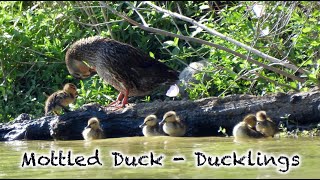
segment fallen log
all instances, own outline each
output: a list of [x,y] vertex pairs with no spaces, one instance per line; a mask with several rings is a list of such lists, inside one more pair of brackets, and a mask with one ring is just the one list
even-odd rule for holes
[[139,126],[147,115],[154,114],[161,120],[163,115],[170,110],[176,111],[180,118],[184,120],[188,126],[186,136],[222,136],[218,131],[220,127],[225,128],[228,135],[232,135],[232,128],[246,115],[250,113],[255,113],[260,110],[265,110],[272,120],[277,123],[288,120],[296,122],[300,126],[320,123],[320,91],[310,91],[312,92],[290,93],[279,93],[271,95],[260,96],[246,95],[231,95],[224,98],[213,97],[200,99],[195,101],[186,100],[166,101],[156,101],[149,103],[128,104],[130,105],[122,110],[112,111],[104,111],[102,106],[98,104],[87,104],[74,111],[66,113],[60,116],[47,116],[32,120],[28,114],[21,114],[12,122],[0,124],[0,141],[24,140],[78,140],[83,139],[81,133],[86,125],[89,118],[94,117],[99,118],[103,129],[107,138],[142,136],[142,131]]

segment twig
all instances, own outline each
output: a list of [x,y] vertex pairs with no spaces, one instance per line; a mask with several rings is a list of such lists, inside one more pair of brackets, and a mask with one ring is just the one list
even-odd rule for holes
[[29,73],[34,66],[35,66],[36,62],[34,62],[30,68],[17,80],[19,81],[28,73]]
[[[209,60],[205,58],[197,52],[189,42],[190,41],[185,40],[186,42],[197,55],[199,57],[203,60],[205,60],[212,65],[214,66],[212,67],[214,67],[219,70],[225,70],[229,72],[231,74],[237,74],[231,70],[224,67],[213,65],[213,64],[208,61]],[[173,23],[177,29],[180,34],[183,35],[183,34],[176,23],[175,24],[175,20],[171,17],[173,19],[171,19]],[[210,72],[212,71],[207,71],[195,69],[189,66],[189,68],[196,70],[200,72],[212,73]],[[177,2],[177,4],[179,8],[179,4]],[[158,38],[157,38],[160,43],[161,43]],[[169,50],[168,52],[171,54]],[[180,13],[182,13],[181,11]]]
[[256,72],[254,73],[261,78],[273,83],[279,85],[292,89],[296,91],[300,91],[299,90],[293,87],[286,84],[283,84],[271,79],[261,75],[262,74],[260,74]]
[[[51,64],[49,63],[54,64],[64,64],[65,62],[64,61],[56,62],[42,61],[36,61],[36,63],[46,63]],[[30,65],[31,64],[32,66],[33,62],[17,62],[15,63],[24,64],[29,64]]]
[[18,44],[18,46],[30,51],[36,53],[40,55],[47,56],[45,57],[51,58],[56,60],[61,61],[61,59],[53,58],[55,57],[50,57],[40,52],[29,48],[30,47],[25,47],[21,45]]
[[[172,12],[168,10],[163,9],[160,7],[155,5],[148,1],[143,2],[145,3],[159,11],[165,13],[169,14],[169,15],[191,23],[205,30],[210,33],[232,43],[236,44],[236,45],[241,47],[261,57],[275,63],[281,63],[281,60],[277,59],[253,48],[233,39],[222,34],[190,18],[179,14],[177,13]],[[282,63],[282,65],[288,68],[296,71],[298,68],[294,65],[286,63]]]
[[103,25],[107,25],[107,26],[112,23],[121,22],[125,20],[118,20],[101,23],[95,24],[90,24],[81,22],[72,17],[71,19],[77,23],[87,26],[94,27]]
[[[94,20],[92,15],[87,8],[88,7],[84,5],[84,2],[80,1],[78,2],[80,3],[82,7],[87,7],[85,8],[84,9],[84,10],[90,20],[92,24],[96,24],[98,23]],[[94,27],[97,31],[100,35],[101,33],[99,26],[95,27]]]
[[[187,68],[188,64],[178,58],[176,58],[181,63],[184,64]],[[164,47],[164,44],[158,39],[158,37],[155,35],[155,37],[162,46],[162,47]],[[171,52],[167,48],[164,48],[168,53],[172,55]],[[197,69],[194,69],[194,70],[197,70]],[[192,69],[193,69],[193,68]]]
[[6,75],[3,63],[3,59],[0,60],[1,66],[1,68],[3,80],[2,84],[4,84],[5,86],[6,82]]
[[133,6],[130,2],[126,1],[127,4],[133,9],[135,9],[133,10],[137,13],[141,20],[144,26],[149,27],[149,26],[146,22],[143,17],[139,12],[136,7]]
[[[104,18],[105,22],[109,22],[109,17],[106,12],[104,8],[101,6],[102,13]],[[111,28],[109,23],[106,23],[106,25],[112,39],[115,39],[113,33],[112,32],[112,28]],[[102,3],[100,2],[99,2],[100,4]]]
[[[2,85],[6,85],[7,79],[7,77],[18,67],[15,67],[11,69],[9,73],[5,75],[4,72],[6,71],[3,71],[3,79],[4,79],[2,83]],[[3,70],[4,70],[4,69],[3,68]]]
[[108,5],[104,3],[102,4],[113,13],[124,19],[130,23],[144,30],[166,36],[175,37],[185,40],[207,45],[230,53],[243,59],[245,59],[250,62],[269,70],[275,72],[292,79],[301,82],[305,82],[305,80],[301,78],[295,76],[279,69],[266,65],[249,57],[248,58],[244,55],[230,49],[201,39],[188,37],[186,36],[180,35],[165,31],[164,30],[151,27],[147,27],[142,25],[123,14],[118,12]]

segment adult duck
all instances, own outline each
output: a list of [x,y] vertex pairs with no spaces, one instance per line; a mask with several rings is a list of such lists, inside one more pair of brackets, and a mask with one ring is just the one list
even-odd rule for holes
[[114,40],[98,36],[81,39],[72,44],[66,53],[65,59],[67,68],[71,75],[77,78],[85,79],[97,73],[104,81],[112,86],[120,92],[115,102],[113,102],[109,105],[115,106],[120,108],[125,106],[128,102],[128,97],[133,96],[143,96],[151,94],[156,88],[162,85],[173,85],[178,79],[178,73],[174,70],[162,63],[152,58],[148,55],[140,50],[130,45]]

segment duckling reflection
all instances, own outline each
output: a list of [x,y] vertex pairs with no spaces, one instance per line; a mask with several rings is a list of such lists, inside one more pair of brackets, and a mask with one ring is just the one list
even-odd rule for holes
[[233,136],[236,138],[261,138],[265,136],[261,133],[255,130],[255,128],[257,120],[254,114],[249,114],[239,123],[233,128]]
[[160,123],[161,126],[163,123],[163,131],[170,136],[184,136],[186,132],[186,126],[180,119],[176,114],[176,112],[172,111],[170,111],[164,114],[163,119]]
[[144,135],[144,136],[148,137],[155,136],[160,136],[164,135],[164,134],[158,122],[156,115],[148,115],[144,120],[143,124],[142,124],[138,127],[143,128],[142,131]]
[[85,128],[82,133],[84,139],[86,140],[103,139],[104,137],[104,133],[100,125],[99,119],[98,119],[95,117],[88,120],[88,124]]
[[279,130],[277,126],[267,115],[265,111],[260,111],[256,113],[257,122],[256,125],[256,129],[266,137],[274,137],[275,134],[279,132]]

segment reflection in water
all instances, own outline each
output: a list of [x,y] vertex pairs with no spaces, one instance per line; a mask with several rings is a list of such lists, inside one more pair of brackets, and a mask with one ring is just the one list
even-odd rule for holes
[[[301,138],[297,139],[283,138],[279,138],[240,140],[235,141],[232,137],[225,138],[219,137],[179,137],[157,136],[155,137],[137,137],[101,139],[93,141],[75,140],[77,141],[20,141],[0,142],[0,178],[319,178],[318,171],[320,166],[318,160],[320,157],[319,147],[320,143],[319,138]],[[66,154],[70,149],[73,157],[80,156],[87,158],[94,155],[96,149],[99,153],[99,159],[102,163],[101,166],[97,164],[90,166],[81,167],[74,165],[70,167],[39,166],[35,167],[21,167],[24,154],[33,152],[36,158],[43,156],[50,157],[52,149],[57,152],[62,151]],[[208,165],[209,156],[212,163],[216,157],[220,158],[227,155],[232,156],[234,151],[238,157],[244,156],[247,160],[248,151],[252,151],[252,157],[258,157],[262,162],[265,154],[275,157],[276,165],[270,162],[268,167],[248,166],[239,166],[233,167],[222,164],[218,166],[214,165]],[[197,168],[197,157],[194,152],[200,152],[206,155],[206,164]],[[123,160],[121,165],[114,167],[114,157],[111,152],[121,153]],[[150,152],[155,160],[164,154],[164,159],[158,161],[162,163],[162,167],[155,163],[151,166],[152,159]],[[290,164],[290,171],[286,173],[281,173],[278,169],[285,169],[287,159]],[[293,158],[294,154],[299,156],[299,166],[295,167],[291,165],[297,163]],[[137,165],[128,167],[125,164],[130,164],[133,160],[133,156]],[[226,164],[232,162],[230,157],[225,159]],[[285,157],[280,160],[278,160],[281,155]],[[122,160],[119,155],[118,164]],[[40,161],[45,162],[45,158]],[[204,163],[204,158],[200,160]],[[174,160],[174,158],[183,160]],[[126,162],[125,157],[128,157]]]

